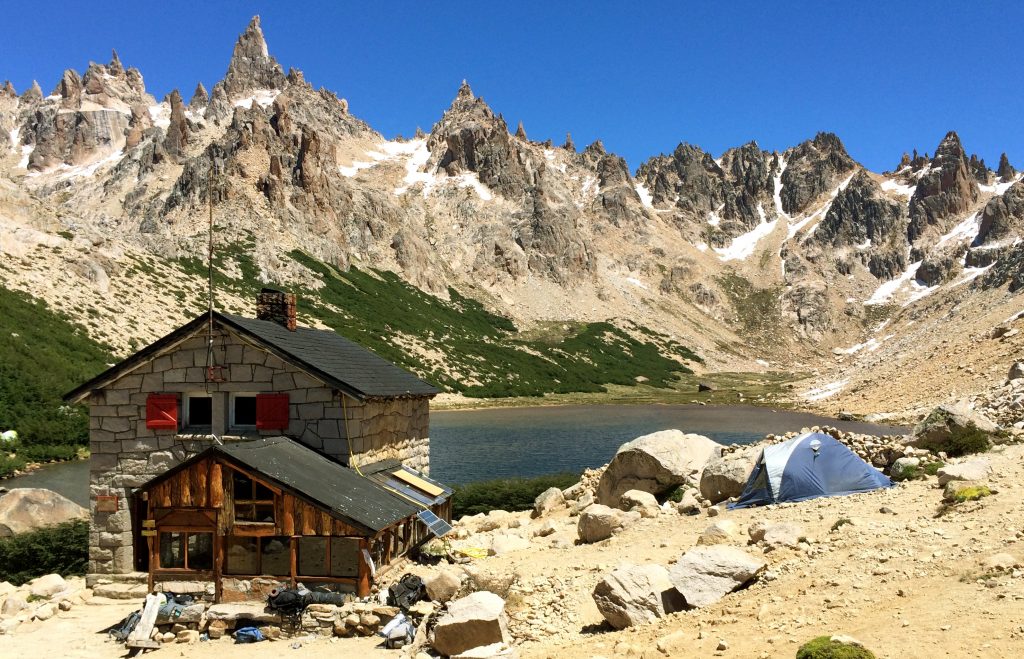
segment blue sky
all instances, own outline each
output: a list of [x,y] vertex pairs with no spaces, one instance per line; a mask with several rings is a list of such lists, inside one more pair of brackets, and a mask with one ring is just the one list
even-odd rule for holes
[[671,151],[680,140],[696,144],[715,154],[753,139],[766,149],[784,149],[825,130],[836,132],[856,159],[875,171],[893,168],[904,150],[932,151],[947,130],[957,130],[969,152],[978,152],[994,169],[1003,150],[1018,167],[1024,167],[1024,76],[1019,74],[1024,3],[1006,2],[722,2],[351,2],[15,3],[3,0],[0,13],[8,24],[0,44],[0,79],[10,78],[20,92],[36,78],[48,94],[66,67],[83,72],[90,60],[106,62],[115,47],[124,63],[141,69],[148,88],[158,99],[177,86],[188,99],[198,80],[210,87],[223,76],[235,41],[253,14],[260,14],[270,50],[284,68],[297,66],[314,86],[324,86],[349,100],[352,112],[389,137],[428,128],[447,107],[464,77],[513,128],[521,119],[531,139],[562,141],[569,130],[579,148],[597,138],[635,167],[651,155]]

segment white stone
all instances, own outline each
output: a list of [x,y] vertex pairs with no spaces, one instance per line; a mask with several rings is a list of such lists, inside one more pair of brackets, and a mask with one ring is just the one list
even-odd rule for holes
[[762,559],[750,555],[738,548],[722,545],[707,547],[698,547],[685,552],[669,572],[671,581],[690,607],[702,607],[712,604],[725,595],[739,588],[756,577],[767,565]]
[[504,610],[504,600],[496,594],[482,590],[450,603],[447,613],[438,621],[434,631],[433,648],[445,656],[457,655],[473,648],[499,643],[506,643],[510,640],[507,629],[507,622]]
[[669,613],[682,610],[686,604],[673,585],[666,568],[655,564],[636,566],[630,565],[619,568],[607,575],[598,583],[593,592],[593,598],[598,609],[602,615],[614,628],[619,629],[650,622]]

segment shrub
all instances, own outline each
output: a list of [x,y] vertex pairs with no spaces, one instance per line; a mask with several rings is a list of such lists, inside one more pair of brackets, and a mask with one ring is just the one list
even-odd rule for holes
[[890,476],[893,481],[898,481],[920,480],[927,477],[936,475],[938,470],[946,463],[939,461],[924,463],[918,466],[906,467],[899,471],[893,470]]
[[520,478],[498,479],[455,486],[453,497],[453,520],[463,516],[489,512],[493,510],[506,510],[511,512],[532,510],[537,495],[552,487],[566,488],[579,481],[579,475],[561,473],[531,478]]
[[15,585],[20,585],[38,576],[55,573],[65,576],[84,575],[87,567],[88,557],[88,535],[89,523],[85,520],[76,520],[49,527],[0,539],[0,581],[9,581]]
[[971,423],[964,427],[954,428],[944,446],[935,450],[944,451],[948,456],[955,457],[987,451],[990,447],[990,437],[988,433],[980,429],[975,424]]
[[838,641],[833,641],[831,637],[826,635],[818,637],[801,646],[797,652],[796,659],[875,659],[875,655],[864,647],[845,643]]

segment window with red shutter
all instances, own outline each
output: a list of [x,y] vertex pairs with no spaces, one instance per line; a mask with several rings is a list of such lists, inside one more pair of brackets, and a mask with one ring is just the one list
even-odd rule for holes
[[151,394],[147,397],[146,412],[146,428],[156,430],[178,430],[178,396],[173,394]]
[[256,398],[256,428],[264,430],[282,430],[287,429],[289,422],[289,394],[258,394]]

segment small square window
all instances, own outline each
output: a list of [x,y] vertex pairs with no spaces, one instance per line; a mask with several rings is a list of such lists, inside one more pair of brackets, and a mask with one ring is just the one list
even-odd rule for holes
[[256,396],[249,394],[240,394],[232,396],[232,426],[237,427],[255,427],[257,423],[256,404]]
[[189,394],[186,400],[186,425],[189,427],[212,427],[212,399],[209,395],[195,394]]

